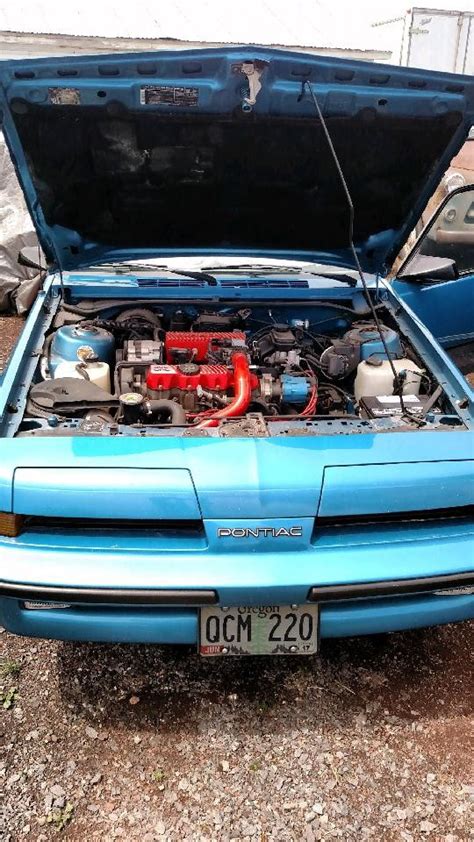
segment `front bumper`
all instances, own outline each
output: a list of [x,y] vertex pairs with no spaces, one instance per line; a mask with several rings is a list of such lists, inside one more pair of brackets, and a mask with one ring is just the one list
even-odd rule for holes
[[[198,608],[160,607],[138,608],[132,605],[105,605],[75,604],[68,608],[26,609],[22,601],[12,598],[1,598],[0,603],[0,621],[10,632],[26,636],[65,640],[108,642],[170,644],[198,644]],[[390,598],[366,599],[323,604],[321,608],[320,634],[322,638],[364,635],[430,626],[467,620],[474,617],[474,595],[460,593],[460,595],[444,595],[424,594]]]
[[[301,604],[311,600],[321,603],[321,637],[352,636],[421,627],[474,618],[473,530],[470,522],[453,519],[443,524],[422,523],[320,531],[306,550],[277,552],[233,552],[217,554],[204,546],[177,552],[154,549],[146,542],[99,538],[90,539],[91,547],[62,534],[31,535],[20,540],[5,539],[0,547],[0,621],[10,632],[31,636],[73,640],[197,644],[199,606],[212,604],[231,605]],[[48,607],[26,608],[28,599],[48,603]]]

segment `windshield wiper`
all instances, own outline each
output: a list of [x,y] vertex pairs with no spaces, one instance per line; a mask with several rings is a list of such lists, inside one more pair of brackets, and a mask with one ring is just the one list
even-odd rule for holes
[[311,272],[310,274],[314,275],[318,277],[335,280],[348,285],[352,287],[356,287],[358,283],[358,279],[348,274],[344,273],[329,273]]
[[246,264],[205,266],[201,269],[194,270],[170,268],[166,265],[124,263],[120,262],[112,263],[97,264],[89,266],[86,270],[95,270],[119,274],[135,274],[143,271],[160,273],[161,272],[201,281],[211,286],[218,286],[218,281],[210,272],[222,273],[243,272],[255,277],[277,274],[282,275],[295,275],[308,274],[315,277],[331,279],[347,284],[352,287],[356,287],[358,282],[356,278],[347,273],[323,272],[304,267],[264,266],[257,264]]
[[293,275],[306,274],[316,277],[331,279],[345,283],[353,287],[357,286],[358,279],[349,274],[344,272],[338,273],[323,272],[304,267],[286,267],[279,265],[273,267],[268,265],[262,266],[258,264],[231,264],[221,266],[219,265],[202,267],[206,271],[214,271],[218,274],[220,273],[245,272],[254,277],[277,274],[289,274]]
[[172,269],[165,265],[148,264],[144,263],[142,264],[124,263],[121,262],[117,263],[107,263],[94,265],[87,267],[87,270],[95,270],[119,274],[134,274],[147,271],[152,272],[170,274],[201,281],[209,285],[216,286],[217,284],[216,278],[211,274],[199,270],[193,271],[186,269]]
[[202,268],[206,271],[227,272],[234,271],[245,271],[249,273],[264,274],[299,274],[303,270],[299,267],[291,266],[286,267],[281,265],[272,266],[267,264],[263,265],[259,264],[244,263],[240,264],[223,264],[207,265]]

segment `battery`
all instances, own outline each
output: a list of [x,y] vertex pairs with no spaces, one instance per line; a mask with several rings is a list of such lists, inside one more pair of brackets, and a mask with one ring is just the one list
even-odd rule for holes
[[[394,416],[401,416],[405,413],[402,408],[399,396],[393,395],[384,395],[380,396],[373,396],[361,397],[359,401],[361,409],[362,415],[367,418],[376,418]],[[417,415],[423,415],[430,399],[429,395],[403,395],[403,405],[409,413]]]

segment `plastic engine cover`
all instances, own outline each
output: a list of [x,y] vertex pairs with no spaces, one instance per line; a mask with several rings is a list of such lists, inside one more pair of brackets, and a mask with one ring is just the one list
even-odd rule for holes
[[[191,363],[178,366],[164,365],[151,365],[147,373],[146,381],[148,389],[153,392],[168,391],[173,389],[188,390],[196,390],[198,386],[209,390],[225,392],[233,386],[234,374],[232,370],[223,365],[207,365],[195,366]],[[251,389],[258,388],[258,377],[251,373]],[[196,372],[191,371],[196,368]]]

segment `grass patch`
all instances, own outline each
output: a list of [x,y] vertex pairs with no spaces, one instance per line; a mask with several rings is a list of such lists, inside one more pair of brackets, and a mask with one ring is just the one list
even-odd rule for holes
[[166,778],[166,774],[163,769],[159,768],[157,768],[151,773],[151,777],[154,782],[158,784],[163,784]]
[[0,677],[4,678],[18,676],[21,670],[21,665],[18,661],[12,660],[5,660],[0,665]]
[[48,814],[46,819],[47,823],[55,826],[58,831],[62,831],[71,820],[74,811],[74,807],[69,801],[64,808],[53,808]]
[[16,687],[12,687],[4,691],[0,691],[0,703],[1,707],[5,710],[11,709],[17,700],[18,696],[18,691]]

